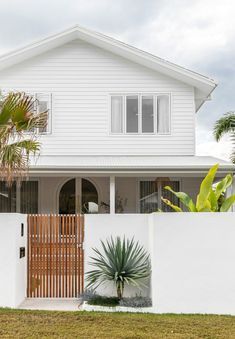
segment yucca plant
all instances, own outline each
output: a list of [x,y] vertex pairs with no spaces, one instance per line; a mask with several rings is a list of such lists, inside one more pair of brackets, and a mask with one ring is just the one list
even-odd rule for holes
[[[185,206],[189,212],[227,212],[235,202],[235,195],[231,195],[227,199],[225,195],[227,188],[231,186],[233,179],[231,174],[226,175],[224,178],[215,184],[213,184],[215,176],[219,166],[218,164],[215,164],[209,171],[201,183],[199,192],[197,196],[196,202],[195,204],[190,196],[183,192],[176,192],[169,186],[163,187],[167,190],[174,194],[181,202]],[[162,201],[169,206],[176,212],[181,212],[183,211],[180,207],[175,205],[170,201],[162,197]]]
[[87,279],[88,283],[87,288],[96,288],[102,284],[106,284],[111,282],[115,284],[118,299],[120,300],[123,296],[125,284],[135,286],[141,289],[141,286],[145,286],[145,282],[150,275],[151,269],[149,256],[142,246],[132,238],[131,240],[125,238],[116,237],[115,239],[111,238],[106,240],[106,243],[101,240],[102,252],[96,248],[92,248],[96,256],[91,257],[90,265],[96,268],[88,272],[87,273]]
[[[23,92],[12,92],[4,96],[0,94],[0,173],[0,177],[8,182],[8,183],[15,179],[19,179],[21,176],[26,174],[29,166],[29,156],[34,154],[39,151],[40,145],[36,138],[36,128],[42,128],[46,126],[47,122],[47,111],[35,114],[35,109],[38,103],[33,97]],[[31,132],[27,136],[24,132]]]

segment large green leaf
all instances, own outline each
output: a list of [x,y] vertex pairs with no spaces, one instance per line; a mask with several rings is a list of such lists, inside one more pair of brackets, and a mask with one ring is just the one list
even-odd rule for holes
[[197,197],[196,205],[196,209],[199,211],[203,210],[204,208],[208,208],[208,199],[211,191],[214,178],[219,166],[219,164],[215,164],[209,171],[205,178],[203,180],[201,184],[199,193]]
[[183,192],[176,192],[169,186],[165,186],[164,188],[172,193],[186,206],[190,212],[197,212],[196,207],[192,200],[192,198],[190,196]]
[[172,203],[171,204],[171,200],[170,202],[169,200],[162,197],[161,198],[161,199],[165,204],[169,206],[176,212],[183,212],[181,208],[177,206]]
[[220,209],[220,212],[226,212],[231,208],[235,201],[235,195],[233,195],[231,196],[226,199],[225,200],[222,205]]
[[213,189],[211,189],[208,199],[209,203],[210,203],[210,207],[209,206],[208,204],[207,208],[210,208],[210,209],[211,211],[216,212],[218,209],[218,200],[215,193]]
[[229,174],[217,184],[215,190],[216,198],[219,199],[219,197],[220,197],[222,193],[224,193],[229,186],[231,186],[233,179],[232,175],[230,174]]

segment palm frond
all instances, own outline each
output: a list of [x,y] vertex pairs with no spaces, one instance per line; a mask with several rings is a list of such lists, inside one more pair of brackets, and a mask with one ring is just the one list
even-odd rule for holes
[[38,151],[40,146],[38,142],[33,140],[23,140],[4,145],[0,148],[0,169],[2,178],[9,182],[15,177],[19,178],[20,177],[26,175],[28,167],[28,163],[30,154],[34,154]]
[[218,120],[217,120],[215,124],[213,133],[216,140],[217,141],[219,141],[223,135],[224,135],[227,133],[235,132],[235,112],[232,111],[225,114]]
[[[0,167],[2,180],[12,181],[15,176],[20,177],[27,174],[29,163],[29,155],[35,155],[35,153],[39,151],[39,144],[36,140],[36,129],[46,127],[48,114],[47,111],[36,113],[37,109],[38,101],[34,99],[34,97],[22,92],[11,92],[4,97],[0,96]],[[30,139],[25,139],[26,136],[24,132],[30,131]]]

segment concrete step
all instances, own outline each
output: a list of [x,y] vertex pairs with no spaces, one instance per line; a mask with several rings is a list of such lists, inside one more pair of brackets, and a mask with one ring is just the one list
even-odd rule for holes
[[19,306],[20,309],[35,310],[44,310],[63,311],[78,311],[80,303],[78,299],[68,298],[26,298],[23,303]]

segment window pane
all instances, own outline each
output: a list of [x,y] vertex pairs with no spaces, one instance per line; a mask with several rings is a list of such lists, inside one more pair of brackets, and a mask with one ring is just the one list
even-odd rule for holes
[[[171,201],[174,205],[179,206],[179,200],[174,194],[169,191],[164,189],[165,186],[170,186],[174,191],[178,192],[180,188],[179,187],[179,181],[162,181],[161,184],[162,189],[161,196]],[[162,211],[167,212],[174,212],[174,210],[169,206],[162,202]]]
[[9,188],[5,182],[0,182],[0,211],[1,213],[16,212],[16,185],[14,182]]
[[29,213],[33,214],[38,213],[38,182],[36,181],[23,181],[21,184],[21,189],[20,187],[21,192],[20,199],[20,212],[23,213]]
[[114,97],[111,97],[111,132],[114,133],[122,133],[123,131],[123,99],[120,95],[120,97],[116,96],[112,96]]
[[154,181],[141,181],[140,184],[140,213],[150,213],[155,212],[157,211],[159,207],[158,196],[158,182]]
[[50,110],[50,95],[48,94],[37,94],[36,96],[38,101],[37,106],[37,112],[43,112],[47,111],[48,113],[48,118],[47,125],[45,127],[41,128],[38,129],[39,133],[45,133],[49,131],[49,117],[51,113]]
[[162,95],[157,97],[157,129],[158,133],[166,134],[170,132],[170,120],[169,101],[169,96],[167,95]]
[[128,96],[126,99],[126,132],[129,133],[138,133],[138,96]]
[[151,96],[143,96],[142,99],[142,133],[153,133],[154,131],[154,118],[153,97]]

